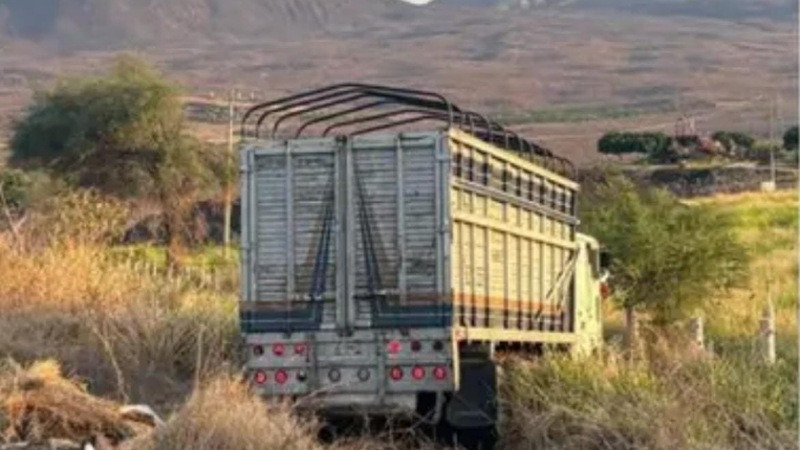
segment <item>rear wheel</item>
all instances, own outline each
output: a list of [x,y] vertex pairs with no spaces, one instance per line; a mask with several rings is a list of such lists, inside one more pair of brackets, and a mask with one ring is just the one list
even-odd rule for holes
[[497,431],[495,426],[487,426],[489,427],[470,428],[457,430],[456,433],[457,445],[464,448],[466,450],[494,450],[497,443]]

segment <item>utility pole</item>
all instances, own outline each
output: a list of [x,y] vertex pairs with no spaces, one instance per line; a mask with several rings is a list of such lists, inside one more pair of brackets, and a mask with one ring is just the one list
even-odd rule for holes
[[225,169],[224,192],[224,227],[223,234],[224,256],[227,257],[230,251],[231,227],[232,205],[232,173],[234,146],[233,140],[234,114],[234,88],[229,91],[228,125],[227,148]]
[[775,142],[775,127],[776,105],[777,101],[775,96],[773,96],[770,103],[769,122],[770,160],[770,174],[772,186],[776,186],[776,173],[775,150],[774,146]]

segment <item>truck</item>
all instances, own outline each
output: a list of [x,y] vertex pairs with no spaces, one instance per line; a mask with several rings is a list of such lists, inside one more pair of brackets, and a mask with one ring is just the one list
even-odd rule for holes
[[302,399],[302,403],[332,415],[410,415],[428,423],[455,441],[472,448],[492,448],[499,419],[497,354],[502,351],[541,354],[545,348],[578,353],[590,352],[601,344],[601,273],[598,241],[578,232],[578,185],[573,164],[476,112],[464,109],[435,92],[360,83],[343,83],[283,97],[254,106],[243,115],[241,162],[241,277],[240,325],[246,354],[246,373],[255,390],[269,398]]

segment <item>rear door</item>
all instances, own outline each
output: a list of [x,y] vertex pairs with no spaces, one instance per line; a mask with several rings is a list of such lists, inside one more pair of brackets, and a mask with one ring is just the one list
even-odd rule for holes
[[258,143],[246,149],[243,179],[243,261],[242,324],[244,332],[293,331],[324,329],[350,330],[378,327],[444,326],[450,317],[445,278],[448,231],[446,225],[446,159],[436,157],[444,153],[441,133],[416,134],[367,136],[351,138],[309,139]]

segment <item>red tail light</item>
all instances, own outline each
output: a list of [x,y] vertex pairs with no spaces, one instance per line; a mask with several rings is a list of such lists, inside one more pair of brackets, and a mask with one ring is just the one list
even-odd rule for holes
[[422,366],[417,366],[413,368],[411,373],[413,378],[416,380],[420,380],[424,378],[425,376],[425,370]]
[[267,374],[263,371],[260,370],[255,372],[254,379],[255,383],[261,385],[265,384],[267,381]]
[[301,355],[305,354],[306,350],[306,345],[302,343],[297,343],[299,344],[295,344],[294,349],[295,354],[300,355]]
[[412,340],[410,347],[413,352],[417,352],[421,350],[422,346],[421,342],[416,340],[414,340],[413,342]]
[[286,371],[282,369],[278,370],[275,374],[275,381],[276,383],[281,385],[285,384],[288,380],[288,375]]
[[264,353],[264,347],[261,345],[256,345],[252,347],[252,351],[255,357],[256,356],[262,356]]
[[282,343],[277,343],[272,346],[272,351],[275,356],[282,357],[285,353],[285,347]]
[[439,366],[434,369],[433,374],[435,379],[439,380],[443,380],[447,378],[447,370],[445,367]]
[[611,294],[611,289],[608,283],[604,282],[600,283],[600,290],[601,298],[604,300],[608,298]]
[[396,354],[400,352],[402,346],[400,342],[396,340],[393,340],[387,343],[387,352],[390,354]]
[[395,367],[390,370],[389,374],[391,379],[395,381],[398,381],[402,379],[404,375],[402,368],[398,367]]

